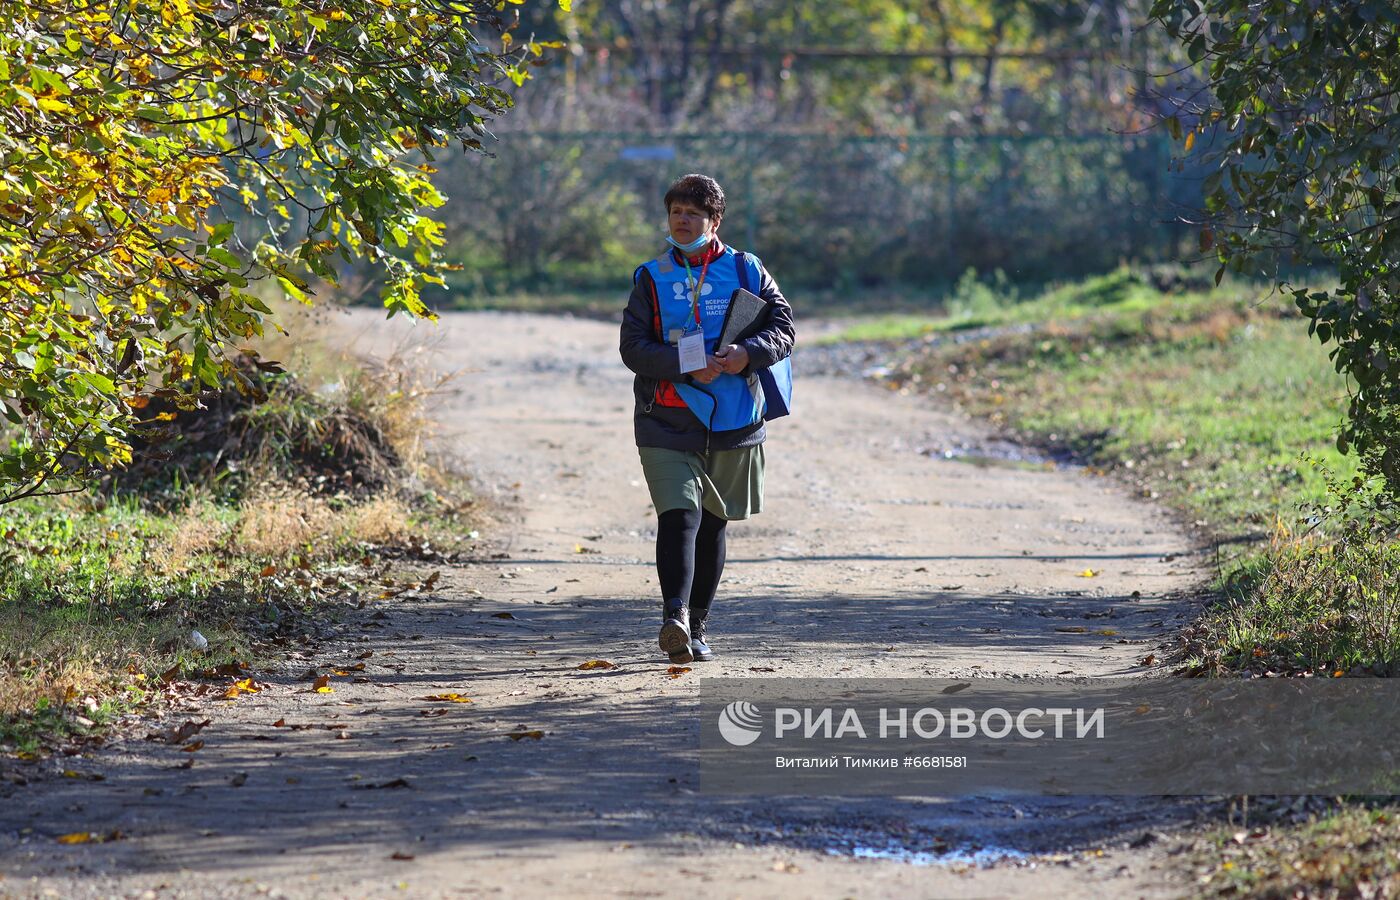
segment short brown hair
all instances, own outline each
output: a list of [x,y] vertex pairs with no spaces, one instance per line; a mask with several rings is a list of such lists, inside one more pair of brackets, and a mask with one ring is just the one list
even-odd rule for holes
[[712,178],[703,174],[691,173],[678,178],[670,187],[664,197],[664,208],[669,215],[671,204],[676,201],[688,203],[706,211],[712,219],[722,220],[725,209],[725,195],[719,184]]

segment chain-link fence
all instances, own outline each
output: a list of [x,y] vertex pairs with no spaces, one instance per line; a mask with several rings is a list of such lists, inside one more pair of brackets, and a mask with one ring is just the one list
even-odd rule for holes
[[666,222],[660,200],[672,179],[692,170],[714,175],[728,192],[728,207],[721,233],[726,240],[756,253],[788,282],[814,286],[946,283],[970,266],[984,273],[1001,267],[1013,280],[1041,280],[1104,271],[1124,259],[1147,262],[1175,259],[1189,232],[1170,222],[1173,209],[1199,196],[1199,173],[1168,171],[1172,150],[1165,135],[966,137],[927,135],[873,137],[748,133],[700,134],[534,132],[504,134],[491,157],[461,160],[444,172],[456,259],[465,266],[462,286],[469,291],[525,286],[540,289],[603,286],[659,250]]

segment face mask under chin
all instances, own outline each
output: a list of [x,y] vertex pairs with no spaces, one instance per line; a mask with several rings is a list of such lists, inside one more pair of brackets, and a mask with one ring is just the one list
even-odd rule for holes
[[687,254],[693,254],[708,245],[712,238],[708,232],[700,236],[693,241],[685,244],[678,242],[672,236],[668,234],[666,239],[669,244]]

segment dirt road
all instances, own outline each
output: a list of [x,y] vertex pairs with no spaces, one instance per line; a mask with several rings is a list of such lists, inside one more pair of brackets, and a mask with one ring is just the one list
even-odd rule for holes
[[[770,426],[766,511],[730,528],[728,569],[711,619],[716,660],[671,679],[655,646],[654,522],[631,436],[630,374],[619,364],[614,325],[508,314],[458,314],[413,331],[436,344],[439,368],[471,368],[435,409],[444,437],[503,511],[490,539],[503,558],[447,570],[432,597],[393,601],[352,614],[321,652],[261,676],[270,689],[198,711],[212,719],[191,769],[172,768],[192,755],[135,736],[94,756],[61,763],[106,780],[47,779],[0,799],[0,896],[479,896],[644,896],[694,890],[725,896],[1177,896],[1156,834],[1191,814],[1189,804],[1125,800],[724,798],[699,793],[692,751],[699,730],[694,701],[710,679],[750,676],[755,666],[782,676],[1142,675],[1139,663],[1184,620],[1205,570],[1171,518],[1099,477],[1074,468],[978,466],[943,451],[990,446],[985,427],[948,410],[853,379],[803,376],[799,349],[797,415]],[[362,349],[385,354],[409,328],[363,310],[344,320]],[[956,851],[937,864],[915,865],[897,858],[936,846],[1043,854],[980,869]],[[368,649],[364,683],[336,678],[334,694],[314,694],[300,675],[311,664],[348,663]],[[120,829],[122,839],[68,847],[56,835]],[[471,697],[466,705],[418,699],[444,691]],[[580,672],[579,663],[602,657],[619,668]],[[312,729],[271,728],[277,718]]]

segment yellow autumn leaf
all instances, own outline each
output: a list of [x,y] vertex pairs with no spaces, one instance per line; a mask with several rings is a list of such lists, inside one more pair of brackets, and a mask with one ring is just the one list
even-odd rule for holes
[[1187,134],[1185,141],[1185,151],[1189,152],[1193,147],[1195,140],[1196,132],[1193,130]]
[[244,692],[255,693],[260,689],[254,687],[251,679],[244,679],[233,683],[227,687],[222,699],[234,699]]
[[329,693],[334,691],[328,684],[330,675],[322,675],[317,678],[313,684],[313,691],[319,693]]
[[1086,568],[1083,572],[1079,573],[1077,577],[1083,577],[1085,578],[1094,577],[1101,574],[1101,570],[1096,571],[1091,568]]
[[673,665],[668,668],[666,673],[670,678],[674,679],[679,677],[685,673],[692,671],[691,667],[675,666]]
[[75,832],[59,836],[55,839],[60,843],[71,844],[86,843],[92,841],[95,836],[90,832]]
[[444,693],[424,696],[421,699],[432,701],[440,701],[462,703],[468,703],[472,702],[471,698],[466,697],[455,692],[450,693]]
[[616,664],[606,660],[598,659],[594,659],[580,664],[577,668],[581,670],[609,669],[616,668]]

